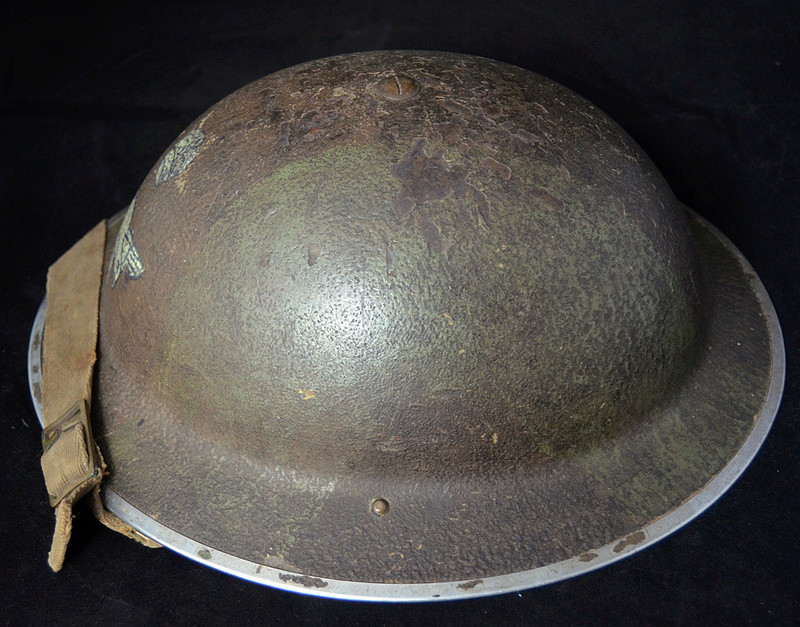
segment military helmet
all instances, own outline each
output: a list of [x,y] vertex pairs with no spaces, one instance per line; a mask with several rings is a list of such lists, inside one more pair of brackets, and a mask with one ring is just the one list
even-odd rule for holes
[[[679,203],[648,157],[616,123],[574,92],[529,71],[486,59],[443,52],[366,52],[325,59],[278,71],[231,94],[192,123],[150,171],[127,210],[94,230],[50,270],[47,299],[33,330],[30,357],[34,398],[46,427],[43,463],[51,500],[58,508],[91,491],[96,513],[137,539],[149,538],[209,565],[259,583],[331,597],[412,600],[477,596],[531,587],[595,569],[653,543],[697,515],[734,482],[765,438],[782,394],[784,359],[780,328],[765,289],[740,253],[712,225]],[[54,452],[71,432],[81,447],[82,478],[69,483]],[[86,328],[85,358],[65,358],[75,344],[58,340],[69,325]],[[76,378],[80,382],[63,394],[61,381]],[[58,397],[47,418],[48,395]]]

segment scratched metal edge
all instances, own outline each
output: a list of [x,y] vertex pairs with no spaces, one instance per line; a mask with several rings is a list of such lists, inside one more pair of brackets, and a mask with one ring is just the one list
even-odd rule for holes
[[[30,336],[28,346],[28,363],[27,367],[29,390],[36,412],[39,422],[43,427],[43,417],[40,398],[42,379],[41,359],[42,353],[44,323],[46,312],[46,297],[42,301],[37,311]],[[39,394],[35,393],[38,386]]]
[[[735,256],[752,280],[752,288],[762,307],[767,319],[771,338],[772,364],[769,390],[761,412],[743,445],[726,466],[698,492],[675,509],[632,534],[591,550],[595,557],[589,562],[582,561],[580,556],[531,570],[474,580],[411,584],[385,584],[310,577],[258,564],[220,551],[187,537],[149,517],[107,487],[102,495],[107,508],[125,522],[162,545],[190,559],[236,577],[275,588],[327,598],[381,602],[406,602],[439,601],[480,597],[523,590],[556,582],[596,570],[641,551],[681,528],[702,513],[717,500],[734,484],[754,458],[768,434],[779,408],[785,380],[785,353],[782,333],[777,314],[765,288],[752,267],[735,245],[715,227],[691,209],[683,208],[693,216]],[[29,343],[28,362],[29,385],[35,410],[41,424],[42,420],[41,404],[34,393],[34,383],[41,380],[41,350],[47,299],[43,299],[35,318]],[[645,540],[631,544],[625,539],[643,532]],[[37,333],[41,340],[34,346]]]

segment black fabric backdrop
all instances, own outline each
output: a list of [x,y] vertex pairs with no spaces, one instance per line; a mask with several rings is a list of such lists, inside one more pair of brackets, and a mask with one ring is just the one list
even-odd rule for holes
[[[342,624],[587,622],[602,623],[792,622],[800,620],[798,552],[798,362],[798,205],[800,190],[800,11],[796,2],[675,2],[451,3],[450,2],[180,3],[166,1],[145,5],[27,2],[0,7],[0,254],[2,277],[0,460],[0,622],[131,623],[244,623],[297,622]],[[163,150],[190,121],[229,92],[277,69],[322,56],[380,48],[442,49],[491,57],[543,73],[584,95],[617,120],[648,151],[680,199],[716,224],[744,252],[764,281],[781,319],[787,347],[788,373],[782,409],[759,456],[738,483],[711,509],[686,528],[644,552],[600,571],[548,587],[492,598],[447,603],[397,606],[322,600],[261,587],[210,570],[165,550],[149,551],[104,528],[85,515],[78,522],[65,569],[56,576],[45,565],[53,520],[39,471],[40,432],[28,395],[24,358],[30,325],[44,292],[45,268],[93,225],[126,205]]]

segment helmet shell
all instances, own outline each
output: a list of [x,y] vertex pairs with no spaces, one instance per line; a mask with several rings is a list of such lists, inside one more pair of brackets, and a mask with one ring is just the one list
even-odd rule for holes
[[[330,58],[277,72],[230,95],[194,122],[155,165],[110,237],[101,297],[97,417],[117,493],[153,518],[229,555],[307,576],[392,584],[474,579],[528,570],[581,555],[635,530],[678,506],[719,471],[742,444],[769,388],[770,342],[758,301],[740,307],[738,326],[751,325],[748,373],[726,373],[720,351],[711,377],[704,368],[722,289],[741,268],[730,266],[724,279],[702,269],[729,254],[686,215],[649,159],[622,129],[586,100],[546,78],[502,63],[447,53],[377,52]],[[715,377],[724,390],[713,403],[690,394],[687,387]],[[706,414],[734,402],[736,416],[717,436]],[[691,412],[703,427],[678,425]]]

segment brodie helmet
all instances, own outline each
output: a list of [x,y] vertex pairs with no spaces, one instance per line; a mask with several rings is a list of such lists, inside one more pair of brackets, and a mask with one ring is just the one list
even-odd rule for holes
[[197,119],[162,156],[122,215],[100,224],[50,269],[47,298],[31,334],[30,367],[33,396],[45,427],[43,469],[58,523],[50,563],[59,568],[69,534],[72,503],[87,493],[100,520],[146,543],[158,542],[200,562],[257,582],[323,596],[391,600],[441,599],[484,595],[536,586],[597,568],[652,544],[696,516],[727,489],[755,455],[776,413],[783,386],[784,358],[779,322],[761,282],[735,247],[707,222],[680,204],[651,162],[630,137],[598,109],[569,90],[529,71],[481,58],[430,52],[370,52],[330,58],[279,71],[232,94]]

